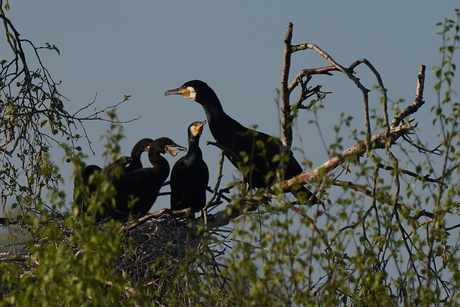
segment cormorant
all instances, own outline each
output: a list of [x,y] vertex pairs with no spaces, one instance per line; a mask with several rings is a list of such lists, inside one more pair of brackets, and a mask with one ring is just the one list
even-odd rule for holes
[[174,156],[180,151],[185,151],[187,148],[178,145],[169,138],[162,137],[149,144],[145,149],[148,153],[150,161],[153,167],[142,168],[123,174],[118,181],[116,185],[117,193],[115,197],[115,210],[111,213],[111,217],[118,220],[124,219],[130,215],[146,215],[156,200],[161,187],[168,176],[170,171],[169,162],[160,154],[168,153]]
[[153,140],[149,138],[143,138],[135,144],[132,150],[131,155],[131,160],[128,165],[124,167],[124,172],[134,171],[134,170],[142,168],[141,156],[145,149],[149,144],[153,142]]
[[[282,145],[280,139],[252,129],[248,129],[225,113],[221,104],[216,94],[205,82],[198,80],[193,80],[185,83],[179,88],[166,91],[164,95],[178,94],[191,99],[202,105],[206,114],[211,132],[218,144],[230,150],[232,153],[226,152],[225,154],[232,164],[242,172],[244,180],[253,188],[267,187],[271,186],[274,182],[277,170],[280,165],[280,156]],[[282,160],[286,163],[283,180],[289,179],[302,173],[303,171],[301,166],[294,157],[292,151],[289,151],[289,156]],[[312,193],[302,186],[297,188],[306,193],[308,198],[312,197]],[[313,197],[312,202],[318,201]]]
[[[84,198],[88,199],[92,193],[94,193],[98,188],[98,186],[90,180],[90,177],[98,172],[104,172],[106,179],[116,186],[119,184],[119,180],[122,175],[135,170],[142,168],[141,156],[149,144],[153,142],[153,140],[149,138],[143,138],[134,145],[130,157],[123,156],[117,159],[113,162],[104,167],[104,169],[96,165],[89,165],[84,168],[81,175],[84,190],[80,191],[76,201],[79,206],[82,206]],[[101,205],[104,209],[104,213],[96,213],[96,221],[100,221],[109,217],[113,214],[114,208],[107,202],[101,203]],[[118,166],[122,172],[117,175],[114,173]]]
[[[131,160],[131,158],[122,156],[124,157],[119,158],[102,169],[102,168],[96,165],[89,165],[84,168],[81,174],[82,186],[77,188],[77,179],[74,180],[75,189],[74,193],[78,193],[76,196],[75,202],[80,208],[80,210],[88,210],[88,202],[92,194],[96,192],[99,189],[100,185],[95,182],[96,178],[107,180],[113,183],[117,180],[114,174],[116,167],[125,167]],[[110,217],[110,213],[113,209],[108,199],[107,200],[98,204],[103,208],[103,212],[99,211],[95,212],[95,220],[98,222],[107,218]],[[94,177],[98,172],[104,174],[99,177]]]
[[[93,183],[90,179],[91,175],[95,174],[97,172],[102,172],[102,168],[96,165],[87,165],[83,170],[81,174],[82,186],[77,188],[77,180],[75,177],[74,183],[75,189],[74,194],[77,193],[75,201],[78,206],[83,210],[85,210],[86,203],[91,195],[97,190],[97,185]],[[98,221],[103,217],[99,214],[96,214]]]
[[[129,157],[123,156],[119,158],[105,167],[104,168],[108,179],[115,183],[118,178],[123,174],[142,168],[141,156],[145,149],[149,144],[153,142],[153,140],[149,138],[143,138],[135,144],[131,152],[131,156]],[[118,174],[115,174],[116,169],[118,171]]]
[[191,216],[200,211],[205,207],[206,201],[206,189],[209,178],[209,173],[207,165],[203,159],[202,152],[199,146],[199,140],[206,122],[194,121],[188,128],[188,142],[189,146],[187,154],[175,163],[172,170],[170,180],[171,193],[170,204],[172,210],[182,210],[187,208],[191,208]]

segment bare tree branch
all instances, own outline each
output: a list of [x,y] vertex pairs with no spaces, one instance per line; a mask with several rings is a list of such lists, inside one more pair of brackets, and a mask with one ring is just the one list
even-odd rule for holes
[[285,36],[284,43],[285,44],[284,61],[281,80],[281,112],[282,116],[281,120],[282,132],[282,143],[287,150],[291,149],[293,135],[292,132],[292,128],[293,118],[291,114],[290,97],[288,87],[289,73],[291,65],[291,59],[292,49],[291,44],[293,32],[293,24],[289,23],[287,31]]
[[399,125],[399,123],[410,115],[413,114],[418,111],[418,110],[425,102],[423,99],[424,84],[425,78],[425,69],[426,69],[425,65],[421,65],[420,68],[418,75],[416,93],[414,102],[403,110],[396,116],[394,117],[392,121],[391,126],[395,126]]
[[[308,173],[304,173],[298,176],[276,184],[278,188],[280,188],[287,193],[295,184],[304,184],[314,182],[316,182],[321,179],[319,174],[326,174],[340,165],[350,158],[359,156],[363,154],[367,151],[368,145],[367,141],[362,141],[322,164],[321,166]],[[416,127],[416,125],[408,126],[402,124],[397,127],[391,127],[389,135],[385,132],[375,134],[371,138],[371,148],[378,149],[382,149],[393,144],[402,136],[407,134]]]

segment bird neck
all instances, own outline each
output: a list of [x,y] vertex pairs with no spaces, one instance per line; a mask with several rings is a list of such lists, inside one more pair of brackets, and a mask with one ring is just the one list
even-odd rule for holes
[[202,158],[202,152],[199,146],[199,138],[190,138],[189,141],[189,147],[186,156],[196,158]]
[[134,169],[142,168],[141,156],[144,151],[144,146],[141,147],[136,144],[131,153],[131,156],[132,160],[127,168],[129,170],[136,170]]
[[212,117],[226,115],[220,102],[220,101],[214,92],[213,94],[211,94],[203,100],[197,101],[198,102],[202,105],[208,117]]
[[156,171],[157,173],[160,172],[164,174],[166,174],[166,178],[168,175],[170,170],[168,161],[158,152],[153,152],[155,153],[149,153],[149,160]]
[[128,170],[132,170],[140,168],[142,168],[142,163],[140,157],[140,155],[136,155],[138,156],[132,156],[132,160],[127,168]]
[[247,129],[239,123],[228,115],[225,112],[218,98],[214,97],[212,100],[208,99],[208,101],[200,102],[204,109],[208,121],[209,127],[214,138],[218,141],[226,137],[221,134],[229,129],[234,131]]

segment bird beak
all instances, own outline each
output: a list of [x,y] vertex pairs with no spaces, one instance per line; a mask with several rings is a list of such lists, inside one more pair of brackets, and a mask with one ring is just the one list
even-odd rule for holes
[[179,88],[168,90],[165,92],[165,96],[172,95],[181,95],[187,98],[190,98],[190,90],[187,88],[179,87]]
[[207,122],[205,119],[204,121],[200,123],[198,127],[201,129],[202,129],[202,128],[206,123]]
[[175,156],[181,151],[187,151],[187,148],[176,144],[174,145],[169,145],[165,147],[166,152],[173,156]]
[[206,120],[204,120],[204,121],[195,126],[195,130],[198,134],[199,133],[203,130],[204,125],[206,124]]

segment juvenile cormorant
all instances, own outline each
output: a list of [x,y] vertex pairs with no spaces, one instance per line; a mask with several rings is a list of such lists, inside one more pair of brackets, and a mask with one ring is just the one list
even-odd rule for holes
[[[278,138],[245,127],[225,113],[221,104],[216,94],[205,82],[198,80],[193,80],[187,82],[178,88],[166,91],[164,95],[178,94],[191,99],[201,104],[205,111],[211,132],[218,144],[232,151],[232,153],[226,152],[226,156],[236,168],[242,171],[244,180],[253,188],[268,187],[273,183],[276,175],[276,171],[280,164],[280,155],[282,146],[281,142]],[[293,155],[292,151],[289,151],[289,155],[283,178],[279,179],[289,179],[302,173],[302,168]],[[308,198],[312,197],[312,193],[302,186],[297,188],[306,193]],[[315,197],[311,201],[316,202]]]
[[124,172],[134,171],[134,170],[142,168],[141,156],[145,149],[149,144],[153,142],[153,140],[149,138],[143,138],[135,144],[132,150],[131,155],[131,160],[128,165],[124,167]]
[[[79,191],[79,194],[75,202],[80,206],[84,204],[83,200],[84,198],[88,199],[92,193],[93,193],[98,189],[97,184],[91,181],[90,177],[98,172],[104,172],[106,179],[116,186],[118,186],[120,177],[124,174],[142,168],[141,156],[149,144],[153,142],[153,140],[149,138],[143,138],[134,145],[131,153],[131,157],[127,157],[123,156],[117,159],[113,162],[104,167],[104,169],[96,165],[89,165],[84,168],[81,175],[84,190]],[[107,202],[101,203],[101,205],[104,209],[104,213],[96,213],[96,221],[100,221],[109,217],[113,214],[114,208]],[[122,172],[116,176],[114,172],[118,166],[121,168]]]
[[[88,211],[89,200],[93,194],[97,191],[102,183],[97,184],[96,180],[106,180],[114,183],[115,179],[114,172],[117,166],[124,167],[131,159],[127,157],[121,157],[110,164],[103,169],[96,165],[89,165],[84,168],[81,174],[81,181],[82,186],[78,187],[77,179],[74,180],[75,189],[74,192],[76,196],[75,203],[81,208],[79,210]],[[100,211],[94,212],[95,220],[98,222],[107,218],[110,217],[110,213],[113,209],[108,200],[104,201],[101,201],[98,205],[104,209]],[[98,177],[95,177],[98,173],[102,174]]]
[[[97,190],[97,185],[93,183],[90,179],[91,175],[95,174],[97,172],[101,172],[102,168],[96,165],[87,165],[83,170],[81,174],[82,186],[77,188],[77,179],[74,180],[75,192],[73,193],[77,193],[75,201],[81,208],[85,205],[85,200],[89,199],[90,195]],[[98,217],[98,221],[99,219],[102,217]]]
[[170,184],[171,190],[171,201],[170,205],[172,210],[179,210],[191,208],[191,212],[198,212],[204,208],[206,203],[206,189],[209,178],[209,173],[207,165],[203,159],[202,152],[199,146],[199,140],[206,122],[194,121],[188,128],[188,142],[189,146],[187,154],[175,163],[171,172]]
[[[143,138],[135,144],[131,152],[131,156],[129,157],[123,156],[119,158],[105,167],[104,169],[107,174],[108,179],[115,183],[119,177],[123,174],[142,168],[141,156],[145,149],[153,140],[149,138]],[[118,171],[123,171],[116,174],[114,173],[118,166]]]
[[123,174],[116,185],[117,191],[115,198],[116,208],[111,214],[112,218],[119,220],[127,217],[130,215],[146,215],[156,200],[161,187],[168,176],[170,171],[169,162],[160,154],[168,153],[174,156],[180,151],[185,151],[185,148],[177,144],[168,138],[162,137],[149,144],[145,149],[148,153],[149,159],[153,167],[142,168]]

